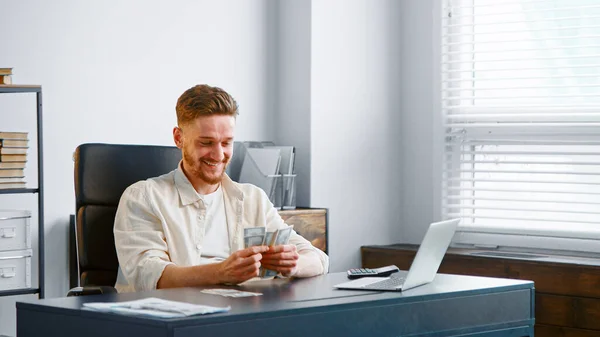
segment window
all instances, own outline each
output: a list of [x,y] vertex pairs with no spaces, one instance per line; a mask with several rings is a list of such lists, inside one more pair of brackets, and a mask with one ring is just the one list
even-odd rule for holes
[[446,218],[463,217],[456,243],[498,246],[543,248],[600,253],[600,2],[596,0],[505,0],[443,0],[442,37],[442,109],[445,133],[443,192],[443,213]]

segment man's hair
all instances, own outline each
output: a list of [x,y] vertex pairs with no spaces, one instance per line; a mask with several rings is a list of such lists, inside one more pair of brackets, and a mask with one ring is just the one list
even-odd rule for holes
[[236,117],[238,113],[238,106],[234,98],[222,89],[217,87],[213,87],[204,84],[202,85],[197,85],[185,91],[179,98],[176,106],[177,122],[180,127],[192,121],[201,116],[216,115],[228,115]]

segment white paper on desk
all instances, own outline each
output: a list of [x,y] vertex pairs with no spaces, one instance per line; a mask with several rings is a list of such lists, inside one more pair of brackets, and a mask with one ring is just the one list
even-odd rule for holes
[[156,298],[145,298],[145,299],[123,302],[103,302],[83,303],[84,308],[100,311],[139,315],[145,315],[164,318],[184,317],[187,316],[208,314],[213,313],[226,312],[230,310],[230,307],[217,307],[172,301]]

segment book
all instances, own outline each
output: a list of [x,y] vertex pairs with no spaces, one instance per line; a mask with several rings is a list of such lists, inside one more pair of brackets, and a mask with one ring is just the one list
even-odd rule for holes
[[20,169],[1,169],[0,167],[0,177],[19,177],[21,178],[25,176],[24,174],[24,170],[22,168]]
[[11,75],[0,75],[0,85],[8,85],[12,84],[12,80]]
[[27,160],[27,155],[25,154],[17,154],[7,155],[3,154],[1,155],[0,156],[0,162],[26,162]]
[[0,147],[28,147],[28,139],[0,139]]
[[0,75],[12,75],[12,69],[14,68],[0,68]]
[[26,155],[27,153],[27,149],[29,148],[17,147],[0,147],[0,155]]
[[0,139],[17,139],[24,140],[28,139],[28,132],[6,132],[0,131]]
[[0,161],[0,169],[22,169],[26,167],[26,162],[4,162]]
[[0,183],[12,183],[21,182],[25,181],[22,179],[25,177],[0,177]]
[[0,189],[6,189],[21,188],[25,188],[26,184],[26,182],[22,181],[20,182],[1,183],[0,184]]

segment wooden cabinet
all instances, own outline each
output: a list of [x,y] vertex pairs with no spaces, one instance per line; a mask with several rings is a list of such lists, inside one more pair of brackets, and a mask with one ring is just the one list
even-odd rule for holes
[[295,231],[313,244],[317,248],[327,253],[328,248],[327,215],[327,210],[322,208],[300,208],[292,210],[280,210],[279,213],[285,222],[289,225],[293,225]]

